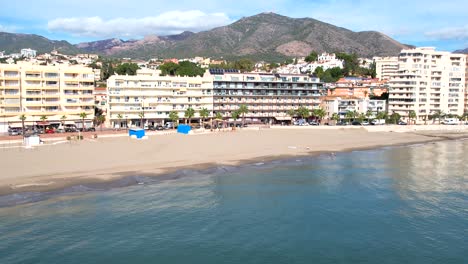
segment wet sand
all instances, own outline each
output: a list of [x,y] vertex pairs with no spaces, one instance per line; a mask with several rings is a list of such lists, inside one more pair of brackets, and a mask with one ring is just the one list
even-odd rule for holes
[[32,149],[16,148],[4,148],[0,150],[0,195],[16,193],[55,190],[82,184],[105,184],[130,176],[151,176],[166,175],[182,169],[200,170],[221,165],[234,165],[294,157],[315,155],[326,152],[336,152],[360,149],[367,149],[385,146],[403,145],[467,137],[467,131],[422,131],[402,133],[388,132],[368,132],[365,128],[342,129],[322,129],[318,128],[290,129],[244,129],[240,131],[187,135],[175,134],[150,136],[148,140],[135,140],[128,137],[103,138],[51,145],[47,144]]

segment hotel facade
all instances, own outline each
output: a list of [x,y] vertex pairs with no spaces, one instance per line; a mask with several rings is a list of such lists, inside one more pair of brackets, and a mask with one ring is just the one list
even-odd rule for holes
[[311,110],[319,108],[321,103],[321,97],[326,95],[326,90],[318,78],[308,75],[273,74],[251,73],[232,73],[222,71],[212,72],[213,78],[213,112],[220,113],[226,118],[230,118],[233,111],[238,110],[241,105],[246,105],[249,110],[245,117],[248,122],[257,123],[279,123],[291,120],[291,116],[288,115],[288,111],[292,109],[296,110],[300,107],[305,107]]
[[466,76],[466,55],[437,51],[433,48],[418,48],[414,49],[402,50],[399,56],[398,69],[389,82],[390,86],[389,99],[389,114],[396,113],[400,114],[403,120],[408,120],[410,111],[415,111],[417,117],[415,122],[422,123],[427,122],[430,115],[438,112],[460,116],[464,113],[466,106],[465,100],[466,94],[465,88]]
[[9,127],[21,127],[20,115],[26,115],[25,125],[36,125],[40,122],[44,124],[41,119],[42,115],[47,117],[47,123],[57,122],[58,123],[64,122],[63,115],[66,117],[65,122],[81,124],[80,113],[86,113],[86,122],[91,122],[94,117],[94,74],[91,68],[76,66],[46,66],[34,65],[26,63],[18,64],[0,64],[0,132],[6,132]]

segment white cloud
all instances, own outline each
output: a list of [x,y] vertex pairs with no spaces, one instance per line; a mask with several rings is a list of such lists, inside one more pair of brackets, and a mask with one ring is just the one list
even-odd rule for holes
[[8,26],[0,25],[0,32],[7,32],[11,33],[15,32],[18,27],[12,26]]
[[176,34],[186,30],[196,32],[213,28],[218,26],[222,26],[230,23],[232,21],[223,13],[213,13],[207,14],[201,11],[195,10],[190,11],[172,11],[163,13],[157,16],[138,18],[118,18],[105,20],[98,16],[92,17],[59,18],[48,22],[48,29],[53,32],[62,32],[71,34],[82,37],[122,37],[126,38],[139,37],[151,34],[163,35]]
[[468,25],[464,25],[466,26],[444,28],[439,30],[432,31],[425,34],[427,37],[439,40],[468,40]]

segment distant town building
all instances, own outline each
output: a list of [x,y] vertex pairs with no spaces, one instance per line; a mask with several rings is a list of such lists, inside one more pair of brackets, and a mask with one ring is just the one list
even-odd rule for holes
[[21,52],[20,53],[22,57],[28,58],[32,58],[36,57],[36,55],[37,51],[32,49],[28,49],[30,48],[26,49],[21,49]]
[[454,54],[449,52],[437,51],[431,47],[402,50],[399,56],[398,65],[398,69],[391,79],[390,84],[389,107],[389,114],[394,113],[399,113],[403,120],[408,120],[410,111],[415,111],[417,122],[427,122],[429,116],[439,112],[454,115],[462,115],[465,109],[465,103],[466,61],[467,57],[463,54]]
[[374,57],[373,59],[375,64],[376,70],[376,77],[381,80],[388,80],[397,72],[398,68],[398,57]]
[[327,96],[322,99],[322,106],[326,113],[329,119],[333,114],[337,114],[340,119],[345,119],[348,112],[355,112],[359,114],[367,114],[369,110],[371,114],[370,118],[375,118],[379,112],[387,112],[385,100],[371,100],[367,98],[359,98],[351,96]]
[[328,95],[335,96],[341,96],[345,97],[350,96],[363,99],[372,96],[381,96],[383,93],[388,92],[388,86],[387,81],[380,81],[377,79],[363,79],[359,78],[351,79],[342,78],[335,83],[333,83],[328,85]]
[[317,61],[311,63],[299,64],[300,68],[300,72],[304,73],[308,72],[313,73],[319,67],[321,67],[324,71],[328,69],[335,68],[337,67],[343,69],[344,67],[344,61],[337,58],[335,54],[331,53],[323,53],[318,56]]
[[64,66],[44,66],[34,65],[27,63],[22,63],[18,64],[0,64],[0,92],[3,96],[0,99],[0,131],[5,133],[8,127],[21,126],[21,122],[19,118],[23,113],[26,117],[26,125],[36,125],[41,122],[40,117],[46,115],[48,123],[61,123],[61,116],[66,116],[66,122],[80,123],[81,119],[79,115],[83,112],[87,114],[86,122],[92,122],[94,115],[94,98],[93,94],[94,86],[94,74],[91,68],[76,66],[72,67]]

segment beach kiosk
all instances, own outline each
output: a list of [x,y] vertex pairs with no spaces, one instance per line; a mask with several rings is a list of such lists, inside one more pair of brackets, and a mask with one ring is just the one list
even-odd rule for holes
[[133,129],[129,129],[129,135],[130,137],[134,136],[138,139],[142,139],[145,135],[145,130],[140,128],[131,128]]
[[189,134],[190,130],[191,132],[191,127],[188,125],[179,125],[177,128],[177,132],[183,134]]

